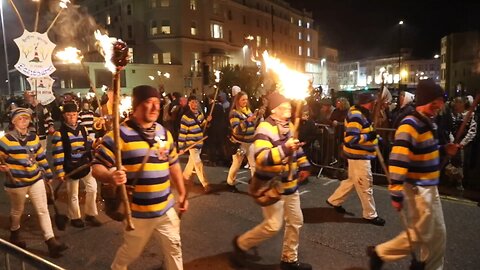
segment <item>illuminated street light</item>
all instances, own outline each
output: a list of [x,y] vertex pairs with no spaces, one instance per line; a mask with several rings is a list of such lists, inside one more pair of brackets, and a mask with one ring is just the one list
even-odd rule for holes
[[402,19],[399,23],[399,25],[404,25],[402,24],[404,23]]
[[437,54],[435,54],[434,57],[434,59],[438,59],[440,56]]
[[250,41],[254,40],[254,37],[251,35],[249,35],[245,37],[246,40],[250,40]]
[[403,79],[407,78],[408,74],[408,73],[404,68],[402,71],[401,69],[400,75],[402,79]]

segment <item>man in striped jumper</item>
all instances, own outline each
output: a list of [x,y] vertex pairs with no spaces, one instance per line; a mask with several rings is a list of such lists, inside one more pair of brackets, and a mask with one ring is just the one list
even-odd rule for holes
[[64,119],[59,130],[55,132],[52,138],[52,143],[53,147],[52,154],[54,162],[56,176],[62,181],[66,181],[67,192],[68,196],[68,216],[73,227],[82,228],[85,226],[84,222],[81,218],[79,203],[79,180],[84,183],[86,192],[85,201],[85,220],[89,225],[96,226],[100,226],[101,222],[96,217],[98,213],[96,202],[97,186],[97,182],[92,176],[90,166],[70,176],[69,179],[65,179],[65,175],[82,166],[90,164],[91,158],[91,146],[93,141],[88,135],[85,127],[78,124],[78,109],[76,104],[72,102],[63,105],[63,115]]
[[444,106],[444,90],[431,79],[419,81],[416,91],[416,110],[402,119],[395,135],[394,142],[389,161],[389,168],[391,179],[389,187],[393,207],[398,211],[402,210],[404,200],[407,204],[409,219],[409,231],[415,246],[411,248],[405,231],[389,241],[376,246],[367,248],[367,253],[370,257],[370,269],[379,270],[385,261],[394,261],[408,256],[412,249],[420,248],[420,260],[426,263],[425,269],[432,270],[443,270],[444,257],[446,244],[446,231],[441,203],[437,187],[440,175],[440,152],[444,151],[449,157],[455,155],[460,146],[450,143],[439,147],[438,142],[436,124],[432,121]]
[[350,192],[355,188],[360,199],[363,210],[363,218],[370,223],[379,226],[384,226],[385,220],[378,216],[373,195],[373,177],[371,169],[371,160],[376,159],[375,147],[378,143],[379,137],[372,126],[372,122],[370,118],[370,113],[373,108],[376,96],[373,93],[365,92],[358,95],[358,104],[350,108],[345,121],[345,127],[343,151],[348,160],[348,179],[341,181],[340,185],[330,197],[325,202],[334,208],[339,213],[343,214],[347,212],[341,205],[347,198]]
[[47,145],[47,135],[51,134],[55,131],[54,127],[54,123],[53,119],[49,110],[38,101],[33,91],[25,91],[24,96],[24,103],[19,106],[25,108],[32,110],[32,117],[31,122],[29,127],[29,131],[38,135],[43,148],[46,149]]
[[[160,95],[157,89],[146,85],[141,85],[133,89],[132,99],[133,115],[130,119],[120,125],[120,141],[123,168],[114,168],[115,160],[113,150],[115,146],[113,131],[107,133],[95,156],[93,168],[93,175],[98,180],[115,185],[128,184],[133,189],[130,203],[135,230],[124,231],[124,242],[118,250],[111,266],[112,270],[126,270],[129,264],[140,256],[145,246],[155,233],[159,242],[164,260],[164,265],[167,270],[183,269],[180,233],[180,221],[173,206],[178,202],[180,211],[186,211],[188,207],[184,183],[176,149],[171,133],[162,126],[156,122],[160,111]],[[171,188],[172,182],[174,184],[178,193],[178,197],[176,201]],[[146,161],[142,170],[142,162],[146,159]]]
[[[233,263],[241,265],[245,264],[246,252],[250,249],[257,246],[280,231],[285,220],[285,229],[280,267],[283,270],[308,270],[313,268],[308,264],[299,262],[298,256],[299,238],[300,229],[303,224],[303,217],[300,205],[300,196],[298,190],[299,184],[309,176],[310,165],[302,149],[298,139],[293,139],[293,126],[290,121],[291,113],[291,103],[279,93],[274,92],[268,96],[268,109],[273,113],[258,125],[255,133],[254,152],[256,159],[256,166],[254,177],[260,181],[267,181],[275,177],[281,179],[281,199],[270,205],[262,207],[264,219],[262,223],[243,234],[234,238],[233,242],[234,250]],[[293,179],[288,179],[289,169],[293,170]],[[292,167],[289,168],[289,157],[293,158]]]
[[[209,115],[206,119],[199,108],[199,104],[197,98],[194,96],[190,96],[188,100],[188,109],[181,118],[178,141],[179,155],[183,154],[185,148],[199,141],[204,137],[203,130],[207,123],[211,121],[212,117]],[[189,158],[183,172],[184,179],[188,180],[191,178],[194,167],[198,178],[204,189],[205,193],[209,193],[211,190],[209,186],[209,183],[205,176],[203,163],[200,156],[203,143],[199,143],[189,150]]]
[[96,139],[95,138],[95,133],[93,128],[94,118],[94,114],[93,110],[90,109],[90,105],[88,101],[84,101],[83,106],[82,104],[82,109],[79,113],[78,116],[81,127],[82,126],[86,128],[89,135],[92,140]]

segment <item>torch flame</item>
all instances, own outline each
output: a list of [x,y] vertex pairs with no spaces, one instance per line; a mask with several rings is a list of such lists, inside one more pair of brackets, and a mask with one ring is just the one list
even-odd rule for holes
[[60,0],[59,6],[61,7],[59,8],[65,9],[67,8],[67,4],[71,3],[71,1],[69,0]]
[[82,62],[83,56],[81,52],[81,51],[74,47],[67,47],[62,51],[57,52],[55,56],[66,63],[73,64],[78,64]]
[[0,131],[0,138],[4,137],[5,135],[5,131],[1,130],[3,131]]
[[277,74],[280,81],[280,92],[287,98],[297,100],[302,100],[309,96],[308,90],[309,88],[309,80],[308,76],[302,73],[290,69],[283,63],[279,59],[272,57],[271,58],[266,50],[263,55],[267,70],[270,69]]
[[119,109],[120,115],[124,115],[122,114],[127,113],[127,115],[129,111],[132,107],[132,100],[131,96],[126,96],[121,99]]
[[102,54],[105,59],[105,67],[114,74],[116,71],[116,67],[112,62],[111,60],[113,55],[113,45],[117,40],[118,39],[112,37],[108,37],[108,35],[101,34],[100,30],[96,30],[94,34],[98,42],[101,49],[100,53]]

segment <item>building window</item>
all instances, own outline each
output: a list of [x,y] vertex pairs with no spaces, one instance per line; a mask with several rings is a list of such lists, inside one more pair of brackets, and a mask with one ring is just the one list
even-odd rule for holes
[[150,0],[150,4],[152,8],[156,8],[157,6],[157,0]]
[[129,63],[133,63],[134,61],[134,49],[131,47],[128,48],[129,59]]
[[132,15],[132,10],[131,5],[127,5],[127,15]]
[[197,10],[197,0],[190,0],[190,10]]
[[310,33],[309,35],[308,33],[306,39],[308,43],[309,41],[310,43],[311,39]]
[[154,53],[152,56],[153,64],[159,64],[159,55],[158,53]]
[[131,25],[128,25],[127,28],[127,33],[128,39],[131,39],[129,40],[133,39],[133,29]]
[[223,37],[223,26],[217,23],[211,23],[211,37],[217,39],[222,39]]
[[220,3],[219,5],[218,0],[213,0],[213,13],[216,14],[220,14]]
[[302,21],[300,18],[298,21],[298,26],[301,27],[302,25]]
[[200,75],[199,65],[200,63],[200,57],[199,59],[200,54],[197,52],[193,52],[192,55],[192,60],[190,70],[192,72],[192,76],[196,76],[195,77]]
[[298,32],[298,39],[301,40],[302,38],[302,32]]
[[310,23],[308,21],[306,24],[306,28],[309,29],[310,27]]
[[307,47],[307,57],[311,57],[311,51],[310,47]]
[[154,19],[152,22],[151,20],[151,30],[150,32],[152,36],[156,35],[158,34],[158,30],[157,23]]
[[110,25],[111,23],[111,16],[109,15],[107,15],[106,20],[106,25]]
[[256,43],[257,47],[260,47],[261,45],[261,36],[257,36],[256,39]]
[[195,36],[196,34],[197,36],[197,29],[196,22],[192,21],[191,26],[191,35]]
[[160,6],[163,7],[169,7],[170,5],[170,0],[160,0]]
[[228,39],[230,43],[233,43],[233,37],[232,32],[230,29],[229,31],[228,35],[229,33]]
[[171,30],[170,23],[168,20],[164,20],[163,19],[162,24],[161,30],[162,34],[171,34]]
[[298,49],[298,55],[301,56],[302,56],[302,46],[299,46]]
[[163,60],[163,64],[169,64],[173,63],[171,61],[171,54],[170,52],[166,52],[162,54]]
[[232,20],[233,19],[232,15],[232,11],[230,10],[228,10],[227,15],[228,20]]

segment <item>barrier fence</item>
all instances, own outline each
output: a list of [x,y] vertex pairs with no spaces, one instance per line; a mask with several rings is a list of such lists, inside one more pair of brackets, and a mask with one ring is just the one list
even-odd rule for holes
[[[19,269],[19,266],[23,270],[28,269],[51,270],[65,270],[65,269],[50,262],[30,252],[8,242],[0,238],[0,249],[4,255],[4,260],[5,268],[2,268],[8,270],[15,269]],[[27,269],[27,265],[29,266]]]

